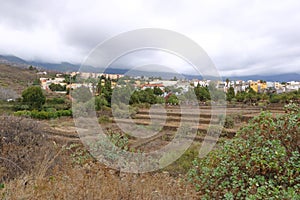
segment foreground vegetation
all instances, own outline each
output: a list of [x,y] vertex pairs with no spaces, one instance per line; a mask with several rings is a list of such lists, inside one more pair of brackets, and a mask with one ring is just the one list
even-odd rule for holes
[[300,134],[300,108],[295,104],[290,104],[285,107],[287,113],[274,118],[271,113],[263,112],[258,116],[251,120],[248,125],[241,130],[235,138],[226,142],[222,149],[211,152],[205,159],[197,159],[192,162],[194,166],[189,172],[189,178],[194,184],[196,189],[203,198],[208,199],[214,198],[237,199],[300,199],[300,154],[299,150]]
[[[69,142],[50,137],[43,124],[30,119],[10,116],[2,117],[0,121],[1,129],[1,158],[7,158],[0,163],[0,195],[2,199],[82,199],[116,199],[120,198],[129,199],[139,198],[144,199],[165,199],[169,198],[196,199],[299,199],[300,189],[300,155],[299,151],[300,131],[300,114],[299,106],[295,104],[290,104],[285,107],[286,113],[275,117],[272,113],[263,112],[252,120],[244,127],[238,133],[234,138],[218,144],[218,148],[209,153],[205,158],[198,158],[198,145],[191,146],[182,157],[171,165],[157,172],[142,174],[127,174],[106,167],[96,161],[79,142]],[[110,132],[109,138],[118,146],[128,145],[128,138],[117,132]]]
[[[129,174],[108,168],[92,158],[79,141],[67,141],[51,136],[43,123],[35,121],[31,119],[11,116],[0,116],[0,135],[5,141],[1,140],[0,151],[0,199],[108,199],[174,199],[179,197],[187,199],[196,199],[197,196],[191,185],[185,183],[184,177],[174,177],[166,172],[139,174]],[[116,135],[110,138],[115,140],[119,134],[115,133]]]
[[25,89],[22,93],[22,98],[13,103],[14,115],[19,116],[29,117],[37,119],[53,119],[64,116],[72,116],[71,105],[71,101],[66,98],[66,96],[60,97],[46,97],[42,89],[38,86],[32,86]]

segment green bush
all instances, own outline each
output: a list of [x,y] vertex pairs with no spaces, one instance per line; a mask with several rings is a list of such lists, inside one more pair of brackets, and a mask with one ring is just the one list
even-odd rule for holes
[[134,104],[131,106],[136,107],[139,109],[149,109],[151,106],[151,104],[147,103],[141,103],[137,104]]
[[65,99],[63,98],[50,98],[46,100],[46,103],[53,104],[64,104],[65,103]]
[[31,116],[31,112],[26,110],[22,111],[18,111],[14,112],[15,117],[16,116],[20,116],[29,117]]
[[286,107],[287,113],[274,118],[271,113],[263,112],[257,117],[250,121],[249,125],[240,130],[237,136],[233,139],[226,142],[222,149],[214,150],[206,157],[202,159],[197,159],[193,161],[193,167],[188,174],[190,181],[194,183],[202,198],[257,199],[300,199],[300,157],[298,141],[300,140],[300,110],[298,105],[289,105]]
[[53,91],[66,91],[66,85],[56,84],[53,83],[49,85],[50,90]]
[[43,110],[48,110],[46,111],[54,109],[57,110],[66,110],[71,108],[71,101],[65,98],[61,97],[57,98],[50,98],[46,100],[46,104],[43,106]]
[[95,109],[98,111],[102,109],[104,109],[104,107],[108,107],[109,105],[109,104],[103,95],[99,96],[96,96],[95,99]]
[[270,99],[270,103],[278,103],[282,100],[281,99],[280,95],[274,94],[275,95],[271,95]]
[[[180,158],[168,166],[163,169],[167,171],[172,175],[184,174],[187,173],[192,166],[192,162],[199,152],[199,147],[196,145],[192,145],[192,146],[188,148]],[[171,152],[169,156],[172,157],[172,152]]]
[[171,94],[167,99],[166,103],[173,105],[178,105],[179,103],[179,101],[176,95],[175,94]]
[[106,131],[106,138],[104,138],[100,135],[99,134],[99,138],[95,138],[95,140],[91,143],[89,145],[90,152],[95,153],[101,152],[101,155],[104,156],[105,160],[111,162],[118,161],[119,157],[120,159],[120,154],[122,154],[128,150],[129,139],[128,138],[125,134],[122,134],[114,131],[110,129]]
[[36,110],[28,111],[24,110],[22,111],[18,111],[13,114],[16,116],[22,116],[34,118],[39,119],[52,119],[57,118],[63,116],[72,116],[72,112],[71,110],[67,110],[49,111],[40,111]]
[[226,116],[224,124],[225,129],[226,128],[233,128],[234,126],[234,122],[235,124],[234,119],[234,118],[230,116]]
[[37,86],[31,86],[33,87],[29,87],[22,92],[22,103],[30,107],[28,108],[30,109],[41,109],[46,100],[46,98],[41,88]]
[[110,118],[108,116],[104,115],[103,115],[99,117],[98,122],[101,124],[110,122]]
[[133,106],[129,106],[123,103],[118,104],[114,104],[112,105],[113,113],[114,116],[120,118],[134,118],[138,111],[138,108]]

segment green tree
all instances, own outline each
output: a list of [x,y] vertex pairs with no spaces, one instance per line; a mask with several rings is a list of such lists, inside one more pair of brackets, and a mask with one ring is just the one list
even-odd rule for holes
[[111,103],[118,103],[116,104],[122,103],[127,105],[130,101],[130,97],[134,89],[131,85],[127,84],[127,85],[119,87],[114,88],[113,93],[114,102]]
[[237,93],[235,97],[238,102],[244,102],[246,96],[246,92],[244,91],[241,91],[237,92]]
[[40,80],[38,79],[36,79],[33,81],[33,85],[38,86],[41,84]]
[[176,95],[175,94],[171,94],[167,99],[167,103],[169,103],[175,105],[179,104],[179,101]]
[[71,91],[71,95],[74,99],[75,100],[78,102],[82,102],[84,103],[88,101],[92,98],[92,94],[89,88],[85,86],[81,86],[81,87],[75,89]]
[[130,104],[146,103],[153,104],[157,103],[157,97],[154,93],[154,90],[150,88],[146,88],[145,90],[140,90],[134,91],[130,98]]
[[159,96],[163,94],[163,92],[159,87],[155,86],[154,89],[154,94]]
[[41,88],[36,86],[32,86],[26,89],[22,92],[22,102],[30,107],[28,108],[30,109],[36,109],[40,110],[44,104],[46,100],[46,98]]
[[211,100],[210,99],[210,95],[209,91],[207,87],[203,87],[198,84],[197,87],[194,88],[195,95],[196,95],[198,100],[203,101]]
[[257,93],[258,92],[255,92],[251,87],[247,89],[247,94],[246,92],[244,102],[247,103],[251,103],[249,104],[255,103],[258,99],[259,101],[259,97]]
[[261,96],[261,100],[264,101],[269,101],[269,95],[268,95],[265,93],[264,92]]
[[28,69],[31,70],[35,70],[36,68],[31,65],[30,65]]
[[68,84],[75,83],[77,82],[77,75],[73,76],[69,75],[70,74],[65,74],[64,77],[65,78],[64,82]]
[[130,99],[130,104],[137,104],[141,103],[139,97],[139,92],[138,91],[134,91],[131,96]]
[[142,90],[142,97],[143,101],[141,102],[143,102],[151,104],[155,104],[156,102],[156,97],[154,93],[153,89],[149,88],[144,89],[146,90]]
[[171,79],[169,80],[171,81],[177,81],[179,79],[175,76]]
[[227,78],[226,81],[226,85],[228,88],[230,80]]
[[99,96],[96,96],[95,99],[95,106],[96,110],[100,110],[107,106],[108,106],[108,102],[107,101],[104,97],[103,95]]
[[97,91],[99,95],[103,95],[107,101],[110,106],[111,104],[112,88],[112,82],[110,78],[106,78],[106,77],[102,75],[99,80],[98,84],[97,85]]
[[234,88],[231,86],[228,90],[226,94],[226,97],[227,101],[231,102],[232,99],[236,97],[235,96]]
[[100,95],[102,92],[102,87],[103,89],[102,82],[104,81],[101,81],[105,79],[106,78],[102,75],[103,76],[99,77],[99,80],[97,84],[97,93]]
[[49,86],[50,90],[53,91],[66,91],[66,86],[64,85],[63,87],[63,85],[51,83]]

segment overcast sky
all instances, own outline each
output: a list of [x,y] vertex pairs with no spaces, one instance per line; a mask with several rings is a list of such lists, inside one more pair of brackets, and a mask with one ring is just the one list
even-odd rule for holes
[[[107,1],[91,0],[80,1],[68,0],[20,0],[1,0],[0,9],[0,54],[12,54],[27,60],[35,60],[51,62],[67,61],[73,63],[81,63],[92,49],[101,42],[117,34],[139,28],[160,28],[172,30],[183,34],[198,43],[207,53],[223,76],[263,74],[275,74],[295,72],[300,74],[300,0],[274,0],[270,1],[264,0],[251,1],[239,0],[214,1],[210,0],[199,1],[179,0],[166,1],[158,0],[121,0],[117,1],[111,0]],[[186,63],[178,61],[174,58],[173,62],[169,62],[172,56],[167,56],[163,53],[146,53],[124,59],[124,66],[132,64],[132,59],[141,59],[151,61],[159,60],[163,63],[177,65],[183,67]],[[164,62],[165,57],[168,61]]]

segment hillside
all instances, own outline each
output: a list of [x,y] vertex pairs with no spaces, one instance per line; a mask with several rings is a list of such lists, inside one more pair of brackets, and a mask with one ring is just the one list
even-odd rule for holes
[[37,78],[35,71],[31,71],[27,69],[16,67],[10,65],[4,64],[0,64],[0,72],[1,70],[0,77],[0,88],[10,89],[14,90],[17,94],[21,94],[22,91]]

